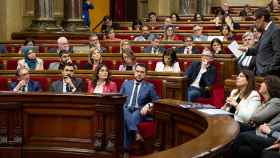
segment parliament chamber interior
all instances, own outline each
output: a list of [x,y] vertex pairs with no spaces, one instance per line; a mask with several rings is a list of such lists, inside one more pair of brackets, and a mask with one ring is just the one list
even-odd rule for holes
[[233,158],[237,157],[280,158],[280,73],[280,0],[148,0],[1,0],[0,5],[7,9],[0,10],[0,158],[159,158]]

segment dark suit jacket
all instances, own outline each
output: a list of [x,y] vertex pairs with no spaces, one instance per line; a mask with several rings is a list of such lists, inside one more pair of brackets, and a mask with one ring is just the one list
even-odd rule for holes
[[[185,49],[185,47],[178,47],[180,48],[176,48],[176,50],[175,50],[177,54],[183,54]],[[199,49],[198,49],[194,47],[192,47],[192,54],[200,54],[200,53]]]
[[260,39],[255,48],[252,48],[248,49],[247,55],[255,55],[256,57],[256,72],[258,75],[273,74],[280,76],[280,29],[272,22],[270,26],[268,28],[262,35]]
[[[58,80],[56,81],[51,84],[50,91],[52,92],[59,93],[63,93],[63,80]],[[83,84],[82,79],[78,78],[74,78],[73,76],[72,81],[76,88],[76,93],[78,92],[82,92],[84,87]]]
[[[137,100],[139,107],[141,108],[146,104],[152,102],[153,102],[159,99],[159,96],[157,95],[153,84],[145,81],[142,81],[142,84],[140,88],[139,93]],[[132,93],[134,84],[134,80],[126,80],[122,85],[120,91],[121,94],[127,96],[125,104],[124,104],[125,106],[129,104],[130,98],[132,97]]]
[[[149,46],[144,48],[144,53],[151,53],[152,49],[152,46]],[[162,53],[160,54],[164,53],[165,49],[165,48],[160,46],[159,49],[159,53]]]
[[[205,96],[207,94],[205,88],[206,87],[211,86],[215,83],[216,79],[216,68],[215,66],[211,64],[207,69],[207,71],[206,72],[202,74],[201,79],[199,83],[201,89]],[[188,79],[188,81],[189,85],[193,83],[198,75],[201,67],[201,62],[197,61],[193,61],[191,65],[188,68],[185,74],[185,75]]]
[[[42,91],[41,86],[39,83],[39,82],[31,80],[29,80],[28,85],[28,92],[38,92]],[[17,86],[18,82],[17,80],[16,82],[12,82],[10,86],[10,90],[12,90]]]

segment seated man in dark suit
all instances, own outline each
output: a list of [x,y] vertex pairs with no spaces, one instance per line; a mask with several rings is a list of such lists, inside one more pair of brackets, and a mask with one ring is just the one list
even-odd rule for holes
[[176,51],[177,54],[197,54],[201,53],[199,51],[199,49],[195,48],[193,45],[193,37],[191,35],[187,35],[186,37],[185,35],[184,42],[184,46],[182,47],[177,48]]
[[10,89],[15,92],[38,92],[42,91],[40,84],[36,81],[34,81],[30,80],[30,77],[28,69],[24,68],[20,69],[17,69],[16,72],[17,80],[16,82],[12,82],[10,86]]
[[147,69],[145,65],[143,64],[136,64],[134,74],[135,79],[133,80],[126,80],[123,84],[121,88],[120,93],[126,96],[127,96],[126,102],[125,103],[123,107],[124,121],[124,150],[127,152],[131,151],[130,150],[131,144],[135,138],[135,140],[141,140],[142,138],[140,134],[139,135],[138,127],[137,127],[140,122],[143,121],[150,119],[147,115],[149,111],[151,111],[153,105],[152,101],[153,102],[159,99],[159,97],[156,93],[154,86],[154,85],[148,82],[144,81]]
[[62,79],[56,81],[51,84],[50,91],[52,92],[59,93],[63,93],[72,92],[70,93],[82,92],[83,88],[83,84],[82,79],[74,77],[73,78],[75,67],[72,63],[69,63],[63,66],[61,73],[62,71]]
[[187,76],[189,87],[188,85],[187,92],[187,101],[193,101],[199,97],[207,97],[209,96],[208,91],[210,86],[211,86],[215,83],[216,79],[216,67],[212,64],[211,64],[213,60],[213,55],[210,50],[206,49],[204,49],[202,54],[201,61],[193,61],[191,65],[188,68],[185,74],[186,78]]
[[151,46],[148,46],[144,48],[144,53],[158,54],[162,54],[165,50],[165,48],[161,46],[160,45],[160,38],[156,37],[154,38],[153,38],[151,42]]

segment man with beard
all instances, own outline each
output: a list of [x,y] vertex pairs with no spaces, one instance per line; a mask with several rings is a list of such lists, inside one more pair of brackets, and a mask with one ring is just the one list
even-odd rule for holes
[[83,88],[83,83],[81,78],[78,78],[74,77],[74,72],[75,68],[73,64],[71,63],[70,63],[63,66],[61,71],[62,75],[62,79],[56,81],[51,84],[50,90],[51,92],[60,93],[73,93],[82,92]]
[[107,51],[107,49],[101,46],[98,36],[96,34],[92,34],[89,38],[89,49],[94,48],[95,48],[99,51],[98,52],[102,53],[106,53]]
[[[67,51],[61,51],[59,54],[60,58],[60,62],[54,62],[50,63],[48,70],[61,70],[64,66],[64,65],[68,64],[72,64],[73,63],[70,56],[71,53]],[[74,66],[75,70],[77,67],[75,64]]]
[[155,37],[155,35],[150,33],[149,27],[147,25],[143,25],[141,29],[142,29],[142,34],[136,37],[135,37],[134,41],[148,41],[146,40],[152,41]]

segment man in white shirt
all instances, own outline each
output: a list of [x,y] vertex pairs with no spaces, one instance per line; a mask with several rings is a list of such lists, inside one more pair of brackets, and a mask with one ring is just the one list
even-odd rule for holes
[[201,61],[193,61],[191,65],[188,68],[185,74],[186,78],[187,76],[189,86],[186,93],[187,95],[187,101],[191,101],[191,102],[200,97],[207,97],[209,96],[208,91],[210,86],[211,86],[215,83],[216,79],[216,68],[212,63],[214,59],[213,60],[213,55],[211,51],[207,49],[204,49],[202,54]]

